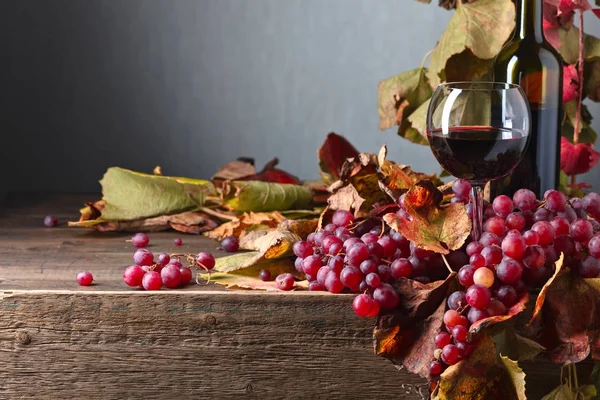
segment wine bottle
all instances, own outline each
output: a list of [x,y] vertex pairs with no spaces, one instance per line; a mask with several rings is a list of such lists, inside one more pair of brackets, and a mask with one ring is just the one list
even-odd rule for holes
[[521,162],[510,175],[503,179],[491,182],[490,193],[492,198],[501,194],[512,196],[517,189],[529,188],[541,199],[546,190],[557,188],[559,183],[560,147],[562,109],[562,90],[563,68],[560,55],[545,39],[543,29],[543,0],[516,0],[516,25],[511,39],[503,48],[494,61],[494,81],[512,83],[520,85],[526,94],[531,110],[531,126],[529,146]]

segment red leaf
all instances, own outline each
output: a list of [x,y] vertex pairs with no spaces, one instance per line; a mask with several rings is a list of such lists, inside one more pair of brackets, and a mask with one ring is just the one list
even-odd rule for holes
[[498,323],[506,321],[514,317],[522,312],[526,309],[529,298],[528,293],[525,293],[515,305],[514,305],[508,310],[506,315],[496,316],[491,317],[480,320],[471,325],[469,329],[469,335],[471,336],[475,335],[479,332],[485,328]]
[[600,17],[600,8],[596,9],[593,9],[592,11],[599,19]]
[[563,104],[578,98],[579,96],[580,85],[578,77],[578,72],[575,65],[567,65],[563,67],[563,71],[564,76],[563,81]]
[[279,183],[286,184],[302,184],[301,180],[297,177],[287,172],[282,170],[274,167],[279,163],[278,157],[274,159],[267,163],[261,172],[253,176],[245,178],[244,180],[257,180],[267,182]]
[[328,134],[328,135],[324,143],[318,151],[319,164],[322,171],[330,174],[338,180],[340,177],[340,170],[346,159],[358,156],[358,151],[343,137],[332,132]]
[[449,288],[457,289],[454,284],[456,284],[455,279],[456,273],[454,272],[444,280],[436,281],[426,284],[410,279],[402,278],[398,279],[393,285],[400,297],[400,300],[398,308],[401,313],[411,318],[422,318],[432,313],[440,302],[444,302],[446,295],[450,291]]
[[573,144],[563,137],[561,139],[561,169],[568,175],[573,175],[582,174],[587,172],[599,162],[600,154],[593,148],[593,144],[589,143],[583,143]]

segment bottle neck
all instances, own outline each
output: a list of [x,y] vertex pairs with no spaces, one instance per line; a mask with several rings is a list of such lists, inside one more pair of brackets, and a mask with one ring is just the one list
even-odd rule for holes
[[545,41],[543,30],[543,0],[517,0],[516,15],[516,36],[523,40],[533,40],[537,43],[544,43]]

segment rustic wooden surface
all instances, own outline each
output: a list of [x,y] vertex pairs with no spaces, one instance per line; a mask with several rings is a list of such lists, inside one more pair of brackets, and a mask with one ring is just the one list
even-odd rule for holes
[[[352,296],[304,292],[230,291],[215,285],[192,285],[184,289],[147,292],[129,289],[121,281],[122,269],[130,264],[133,247],[126,241],[130,234],[102,233],[66,227],[66,220],[75,220],[83,201],[95,199],[94,195],[12,195],[0,208],[0,398],[77,399],[207,399],[234,398],[265,399],[323,398],[332,399],[419,399],[428,395],[424,380],[395,368],[389,361],[373,355],[371,335],[373,320],[356,318],[351,308]],[[526,363],[528,399],[539,399],[559,383],[559,367],[547,363]],[[184,246],[176,248],[171,245],[172,238],[182,236],[174,232],[152,233],[150,250],[193,252],[208,250],[218,253],[215,242],[196,236],[183,236]],[[78,287],[74,275],[81,269],[92,271],[96,284],[90,287]],[[56,215],[62,224],[56,228],[45,228],[41,222],[46,214]],[[580,368],[581,375],[589,374],[589,364]]]

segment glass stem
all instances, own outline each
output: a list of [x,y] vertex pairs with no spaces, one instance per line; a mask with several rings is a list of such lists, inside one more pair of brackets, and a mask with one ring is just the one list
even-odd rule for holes
[[480,185],[473,185],[471,193],[472,197],[472,202],[473,206],[472,211],[472,241],[478,241],[482,235],[483,229],[482,223],[483,221],[483,187]]

